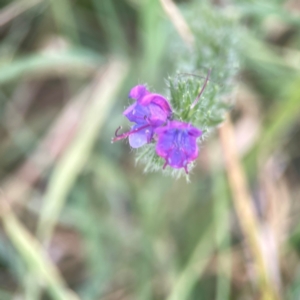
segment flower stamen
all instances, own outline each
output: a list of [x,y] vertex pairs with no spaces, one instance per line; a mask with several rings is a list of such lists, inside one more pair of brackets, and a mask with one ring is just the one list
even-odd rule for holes
[[205,81],[202,87],[202,88],[194,101],[191,105],[190,108],[193,109],[198,102],[201,96],[205,89],[209,79],[212,69],[210,68],[208,71],[207,75],[205,79]]
[[168,161],[166,160],[163,166],[163,170],[164,169],[167,167],[168,163]]
[[112,139],[112,142],[114,142],[125,138],[129,136],[134,133],[138,132],[148,127],[149,127],[151,126],[147,124],[145,125],[144,125],[140,127],[130,131],[120,134],[118,134],[119,130],[123,127],[121,126],[119,126],[115,132],[115,138]]

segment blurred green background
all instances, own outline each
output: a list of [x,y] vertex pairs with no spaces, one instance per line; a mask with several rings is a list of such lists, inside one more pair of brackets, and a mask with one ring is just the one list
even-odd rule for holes
[[[1,184],[0,215],[2,219],[0,237],[0,300],[20,299],[145,300],[151,299],[190,300],[262,299],[250,250],[241,231],[232,202],[232,194],[228,184],[217,129],[200,147],[200,154],[188,183],[186,178],[175,179],[160,172],[144,173],[143,164],[135,162],[135,154],[126,141],[111,144],[111,138],[119,125],[130,126],[121,113],[131,102],[126,95],[134,85],[145,83],[154,91],[167,95],[166,77],[181,71],[179,61],[173,59],[172,53],[183,43],[159,0],[1,0],[0,5],[0,175]],[[300,300],[300,51],[300,1],[275,0],[264,2],[255,0],[217,1],[182,0],[174,1],[189,25],[192,12],[194,25],[209,20],[210,14],[231,16],[235,23],[235,51],[239,60],[239,68],[227,96],[235,100],[231,113],[234,124],[236,143],[260,225],[259,236],[269,278],[280,299]],[[205,77],[206,68],[198,70]],[[211,39],[218,39],[212,31]]]

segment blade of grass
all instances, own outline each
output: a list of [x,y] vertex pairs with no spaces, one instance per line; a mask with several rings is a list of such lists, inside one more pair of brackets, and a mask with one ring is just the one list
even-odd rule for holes
[[53,15],[57,26],[59,30],[62,34],[67,36],[69,39],[75,43],[79,43],[79,38],[78,33],[76,28],[76,24],[72,7],[72,5],[69,0],[59,0],[61,1],[53,0],[49,0],[52,10]]
[[35,150],[31,153],[24,163],[13,173],[3,180],[1,185],[11,205],[15,202],[22,205],[33,185],[42,177],[45,172],[63,152],[68,146],[73,139],[77,131],[83,111],[87,105],[87,100],[93,87],[92,83],[86,87],[73,98],[70,99],[45,136],[39,143]]
[[150,84],[156,81],[158,73],[161,69],[161,65],[163,56],[166,46],[168,36],[166,31],[163,25],[161,14],[161,7],[159,1],[146,0],[144,1],[140,1],[139,10],[139,26],[141,27],[139,39],[141,40],[142,50],[142,54],[139,58],[139,75]]
[[274,149],[278,145],[278,141],[282,140],[287,134],[292,127],[298,122],[300,114],[300,99],[299,94],[300,78],[298,77],[293,81],[287,89],[286,95],[282,101],[267,115],[266,120],[259,138],[259,143],[255,144],[245,158],[245,162],[247,170],[251,171],[251,174],[254,173],[258,155],[260,153],[261,159],[265,159]]
[[278,299],[275,291],[272,286],[270,279],[267,272],[266,265],[260,244],[260,230],[258,221],[253,207],[252,202],[247,186],[245,175],[239,160],[235,145],[233,129],[229,117],[219,129],[220,142],[222,147],[222,152],[224,156],[227,174],[235,208],[241,227],[249,244],[250,249],[252,253],[257,273],[259,279],[258,282],[260,289],[262,299],[270,300],[273,299]]
[[[272,48],[271,46],[267,47],[263,42],[253,36],[248,32],[244,34],[242,42],[245,58],[252,61],[250,62],[255,65],[257,64],[264,65],[268,64],[280,67],[284,67],[293,69],[298,71],[300,67],[299,60],[299,52],[290,50],[284,49],[284,57],[278,55],[279,49],[274,46]],[[283,52],[282,48],[280,51]],[[259,53],[259,55],[256,54]]]
[[[204,272],[204,269],[209,260],[210,256],[209,255],[212,251],[214,244],[212,241],[212,237],[214,234],[214,224],[209,228],[207,229],[204,237],[200,239],[186,267],[182,272],[176,281],[174,287],[169,296],[166,300],[184,300],[188,298],[194,286]],[[180,35],[187,46],[192,46],[194,42],[195,38],[190,30],[188,25],[182,16],[180,12],[174,3],[170,0],[160,0],[161,4]],[[221,221],[219,222],[220,230],[218,234],[219,241],[223,240],[226,233],[223,229],[227,226],[221,226]],[[219,216],[219,219],[223,221],[223,216]],[[221,208],[219,212],[221,215]],[[222,215],[223,213],[226,211],[222,211]]]
[[160,0],[162,6],[168,16],[174,25],[179,34],[185,43],[190,46],[193,46],[195,39],[188,25],[181,14],[179,10],[172,0]]
[[27,264],[30,271],[37,275],[41,281],[47,285],[49,292],[54,300],[79,300],[76,294],[69,290],[60,275],[58,271],[52,263],[38,242],[23,226],[18,220],[8,205],[7,199],[1,193],[0,204],[0,215],[6,233],[13,244],[23,259]]
[[28,273],[24,281],[25,288],[24,295],[25,300],[38,300],[42,297],[41,296],[43,290],[37,277],[37,275],[32,272],[28,272]]
[[3,26],[24,12],[38,4],[42,2],[42,0],[23,0],[21,1],[15,1],[11,3],[4,8],[0,11],[0,27]]
[[[212,224],[206,231],[205,235],[201,237],[196,246],[186,266],[183,271],[179,275],[174,284],[169,296],[168,295],[167,300],[182,300],[189,299],[190,294],[198,280],[200,279],[204,272],[205,268],[211,257],[211,253],[212,253],[215,246],[214,242],[212,238],[215,235],[214,230],[215,224]],[[219,241],[223,241],[226,234],[227,234],[226,227],[224,224],[224,215],[228,209],[224,207],[224,210],[221,211],[221,208],[218,212],[219,225],[218,235]]]
[[80,173],[87,159],[98,136],[99,131],[102,127],[115,98],[117,92],[127,73],[127,66],[124,62],[117,60],[112,60],[108,65],[107,70],[96,81],[95,89],[92,96],[89,106],[84,114],[82,118],[82,122],[76,137],[57,164],[50,179],[49,185],[45,195],[45,201],[41,213],[37,231],[39,238],[43,241],[47,241],[51,234],[61,210],[64,204],[69,191]]
[[128,43],[127,43],[124,30],[116,12],[115,6],[112,0],[104,0],[100,1],[96,0],[93,0],[94,7],[96,8],[97,14],[98,19],[102,26],[105,31],[108,42],[110,45],[111,49],[117,53],[124,54],[128,53],[129,51]]
[[13,295],[8,292],[4,291],[5,290],[0,290],[0,299],[5,300],[11,300],[13,299]]
[[[26,17],[16,19],[12,22],[6,35],[1,39],[0,50],[0,55],[1,59],[0,62],[4,58],[6,62],[8,61],[12,61],[18,52],[23,41],[24,42],[29,33],[32,28],[32,24],[35,17],[36,13],[32,12],[32,13],[26,15]],[[42,10],[44,7],[41,6],[40,10]],[[17,3],[17,5],[21,5],[21,3]],[[1,19],[1,11],[0,13],[0,21]],[[17,8],[16,6],[16,10],[18,10]]]
[[[230,299],[230,290],[231,256],[230,254],[226,255],[221,255],[225,248],[230,248],[230,223],[228,207],[229,202],[227,189],[228,189],[225,176],[220,160],[221,154],[221,150],[218,144],[212,144],[209,151],[212,174],[214,203],[214,220],[216,228],[215,238],[218,251],[217,259],[218,265],[218,272],[216,292],[216,300],[223,300]],[[221,220],[220,216],[225,209],[226,212]],[[226,234],[222,233],[225,229]]]
[[43,54],[36,54],[14,60],[12,63],[10,59],[3,61],[0,64],[0,84],[5,84],[13,80],[16,80],[22,78],[41,78],[41,76],[60,74],[71,74],[80,76],[94,72],[101,61],[98,56],[94,55],[67,51],[66,52],[49,55]]

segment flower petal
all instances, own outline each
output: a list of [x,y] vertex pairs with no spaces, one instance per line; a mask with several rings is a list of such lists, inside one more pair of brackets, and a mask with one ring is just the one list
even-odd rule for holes
[[[158,155],[162,157],[167,158],[167,157],[169,153],[174,147],[174,139],[175,137],[173,132],[171,131],[159,131],[164,135],[160,136],[159,135],[158,141],[156,147],[156,151]],[[164,128],[160,128],[158,129],[162,129]],[[156,131],[157,133],[157,130]]]
[[[129,143],[132,148],[138,148],[151,141],[153,135],[153,131],[150,126],[147,128],[141,129],[141,130],[131,134],[130,136],[129,134]],[[133,130],[137,129],[142,126],[139,125],[136,125],[132,127],[132,131]]]
[[139,105],[138,103],[134,103],[126,109],[123,113],[128,119],[129,121],[134,122],[138,124],[143,124],[146,122],[144,118],[149,116],[149,108],[145,106]]
[[167,121],[168,115],[163,109],[161,106],[154,104],[150,103],[148,107],[149,107],[149,115],[148,120],[151,124],[151,125],[156,127],[162,125]]
[[162,96],[158,94],[150,93],[139,99],[139,103],[142,105],[156,104],[157,105],[164,111],[167,116],[167,117],[171,115],[172,111],[171,107],[168,101]]
[[188,161],[192,161],[196,159],[198,156],[199,152],[198,147],[196,141],[196,137],[190,135],[186,133],[183,137],[181,143],[181,147],[182,151],[186,154],[187,158]]
[[150,93],[144,85],[137,85],[130,90],[129,97],[134,99],[137,101],[129,106],[123,113],[129,120],[135,124],[129,132],[124,133],[120,135],[116,133],[116,136],[112,139],[115,141],[128,137],[130,144],[133,148],[138,148],[145,144],[150,142],[153,136],[155,130],[159,127],[165,124],[169,119],[172,113],[170,105],[166,99],[162,96],[158,94],[154,94]]
[[190,128],[188,130],[189,135],[190,135],[196,138],[202,135],[202,131],[192,126],[190,126]]
[[142,85],[138,85],[134,87],[130,90],[129,94],[129,98],[133,99],[138,100],[148,94],[149,92],[146,87],[147,86]]
[[188,162],[186,159],[186,157],[185,153],[184,153],[177,148],[175,148],[170,151],[170,152],[167,159],[168,164],[174,168],[181,168],[186,166]]
[[202,134],[200,130],[192,126],[191,124],[178,121],[171,121],[164,127],[157,128],[155,131],[158,137],[158,141],[156,147],[156,153],[165,159],[167,164],[174,168],[183,168],[187,171],[187,164],[191,162],[197,158],[199,153],[197,142],[197,138]]

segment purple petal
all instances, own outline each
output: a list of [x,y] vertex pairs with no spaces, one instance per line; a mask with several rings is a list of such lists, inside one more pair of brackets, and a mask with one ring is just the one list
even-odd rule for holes
[[163,124],[167,121],[168,115],[163,109],[162,107],[152,103],[148,105],[150,113],[148,118],[150,123],[154,126],[159,126]]
[[168,101],[162,96],[158,94],[148,93],[150,94],[148,94],[142,98],[139,99],[139,103],[142,105],[156,104],[157,105],[162,108],[163,112],[164,110],[166,114],[168,116],[170,116],[172,112],[172,110]]
[[165,126],[163,127],[159,127],[155,129],[155,133],[158,135],[164,134],[166,132],[170,130],[168,127],[169,126]]
[[[163,136],[159,138],[156,147],[156,151],[158,155],[165,158],[169,161],[169,158],[177,151],[181,152],[182,156],[182,162],[187,161],[185,162],[190,162],[197,158],[199,153],[198,148],[195,137],[191,136],[186,132],[176,132],[176,130],[169,130],[164,132]],[[179,166],[179,163],[175,161],[175,165]],[[169,162],[170,165],[173,166],[173,162]],[[170,159],[173,161],[175,159]]]
[[148,94],[149,92],[146,87],[147,86],[142,85],[138,85],[134,87],[133,87],[129,93],[129,98],[133,99],[138,100]]
[[162,130],[165,128],[159,128],[156,132],[160,131],[160,133],[164,133],[163,136],[160,136],[157,143],[156,147],[156,151],[158,155],[165,158],[167,157],[169,152],[174,148],[174,133],[170,131]]
[[123,113],[128,119],[129,121],[134,122],[138,124],[142,124],[146,122],[144,117],[148,117],[149,113],[149,108],[138,104],[139,103],[134,103],[126,109]]
[[181,168],[186,166],[188,162],[186,159],[186,155],[181,151],[179,149],[175,148],[176,149],[171,150],[167,159],[168,164],[174,168]]
[[131,114],[132,112],[135,108],[137,104],[135,103],[137,102],[134,103],[127,108],[123,113],[123,116],[124,114],[127,118],[127,115]]
[[181,129],[185,129],[189,132],[188,133],[196,137],[200,137],[198,136],[202,135],[202,131],[193,126],[189,123],[182,122],[178,121],[172,121],[168,123],[168,127],[171,128]]
[[124,133],[120,135],[117,132],[113,141],[115,141],[128,137],[130,144],[133,148],[138,148],[145,144],[150,142],[153,136],[154,132],[156,128],[165,124],[170,117],[172,113],[170,105],[166,99],[162,96],[158,94],[154,94],[150,93],[144,85],[137,85],[130,90],[129,97],[134,99],[137,101],[130,106],[122,113],[127,117],[129,121],[135,123],[131,131]]
[[191,128],[191,125],[188,123],[177,121],[172,121],[168,123],[168,128],[171,129],[169,128],[183,129],[187,129]]
[[[132,148],[138,148],[151,141],[153,135],[153,131],[149,125],[149,128],[145,128],[138,131],[129,135],[129,143]],[[138,129],[140,126],[141,125],[136,125],[132,127],[132,130]]]
[[197,144],[197,137],[201,136],[201,131],[191,125],[192,124],[176,121],[171,121],[164,127],[157,128],[155,131],[158,137],[158,141],[156,147],[156,153],[161,157],[165,158],[167,164],[174,168],[184,168],[187,172],[187,164],[194,160],[198,157],[199,152]]
[[196,138],[202,135],[202,131],[192,126],[188,129],[189,136],[190,135]]
[[186,133],[182,139],[181,144],[182,151],[186,154],[187,157],[186,158],[189,162],[195,160],[198,156],[199,153],[198,148],[196,141],[196,138]]

